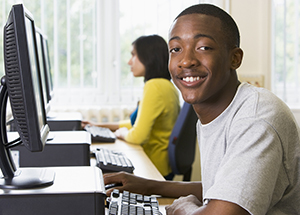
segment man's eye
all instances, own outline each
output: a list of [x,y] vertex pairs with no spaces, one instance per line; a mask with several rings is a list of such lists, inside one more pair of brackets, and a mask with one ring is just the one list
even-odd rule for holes
[[169,51],[172,53],[173,52],[179,52],[180,50],[180,48],[173,48]]
[[202,46],[197,49],[199,49],[205,51],[206,50],[210,50],[211,48],[206,46]]

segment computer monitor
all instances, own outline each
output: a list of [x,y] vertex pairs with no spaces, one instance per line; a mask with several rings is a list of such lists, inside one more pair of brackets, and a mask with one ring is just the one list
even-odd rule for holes
[[[36,34],[33,17],[24,7],[21,3],[13,6],[9,14],[4,30],[3,42],[4,52],[5,76],[1,79],[0,96],[0,136],[0,165],[3,176],[0,179],[0,188],[5,189],[21,189],[32,188],[52,185],[55,173],[49,169],[29,168],[22,168],[16,169],[10,151],[10,149],[19,144],[24,144],[28,150],[35,152],[42,151],[44,147],[49,131],[49,127],[47,123],[42,92],[36,44]],[[6,121],[6,103],[9,98],[13,116],[16,124],[17,130],[20,136],[19,140],[8,142],[7,138]]]
[[48,95],[50,100],[53,99],[54,93],[53,83],[51,67],[51,63],[49,53],[49,49],[47,36],[44,33],[42,36],[42,40],[43,44],[42,47],[44,55],[43,53],[43,55],[46,68],[45,70],[46,72],[46,76],[47,83],[46,88],[47,86]]
[[44,103],[46,114],[49,113],[50,109],[50,103],[51,99],[50,90],[48,86],[48,76],[47,72],[48,68],[46,65],[47,63],[45,59],[43,48],[44,43],[43,40],[43,35],[40,29],[36,27],[36,38],[38,55],[38,59],[40,71],[42,85],[42,89],[43,93]]

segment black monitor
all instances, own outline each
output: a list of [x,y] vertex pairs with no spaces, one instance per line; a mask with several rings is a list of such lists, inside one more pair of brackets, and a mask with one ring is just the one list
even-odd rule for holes
[[[5,189],[22,189],[53,185],[54,176],[54,172],[48,169],[32,168],[22,168],[16,169],[10,151],[10,149],[19,144],[24,144],[28,150],[35,152],[42,151],[44,147],[49,131],[49,127],[47,123],[42,92],[36,44],[36,34],[33,17],[24,7],[21,3],[13,6],[10,12],[5,26],[3,39],[5,71],[5,76],[1,79],[0,96],[1,107],[0,124],[0,165],[3,176],[0,179],[0,188]],[[13,116],[20,138],[11,142],[7,141],[6,118],[6,103],[9,98]]]
[[43,41],[42,49],[44,54],[43,55],[46,68],[45,70],[46,74],[47,85],[46,85],[48,93],[49,99],[49,100],[53,99],[54,93],[53,83],[51,67],[51,63],[49,53],[49,49],[47,36],[44,33],[42,36],[42,43]]
[[46,114],[50,111],[50,107],[51,95],[50,88],[46,85],[48,85],[48,67],[45,65],[47,64],[46,59],[44,55],[45,54],[43,48],[44,43],[43,39],[43,35],[40,29],[38,28],[36,28],[36,38],[38,55],[38,59],[40,71],[41,79],[42,83],[42,87],[43,93],[44,103]]

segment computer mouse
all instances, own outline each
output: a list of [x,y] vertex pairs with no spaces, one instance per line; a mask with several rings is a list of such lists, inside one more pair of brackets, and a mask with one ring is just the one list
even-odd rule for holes
[[122,186],[122,183],[111,183],[113,184],[109,184],[105,185],[105,189],[107,190],[115,187]]

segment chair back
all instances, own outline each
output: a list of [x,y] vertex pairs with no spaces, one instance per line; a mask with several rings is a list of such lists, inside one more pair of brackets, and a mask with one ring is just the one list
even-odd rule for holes
[[196,136],[196,123],[198,118],[192,106],[188,103],[184,102],[177,119],[169,139],[168,151],[170,164],[173,172],[176,175],[184,175],[184,181],[188,181],[190,180],[192,165],[194,161],[195,156]]

